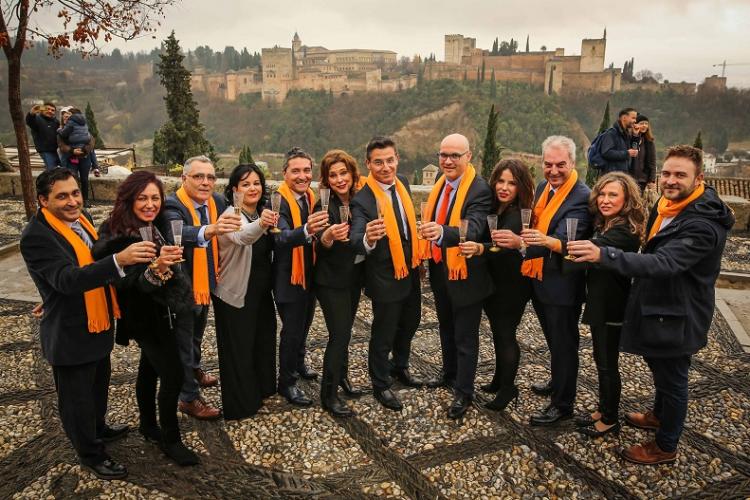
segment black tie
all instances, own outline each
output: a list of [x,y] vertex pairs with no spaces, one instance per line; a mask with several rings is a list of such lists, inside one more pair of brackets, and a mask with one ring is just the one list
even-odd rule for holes
[[546,205],[550,204],[549,203],[552,199],[555,194],[555,191],[551,189],[550,190],[548,194]]
[[401,210],[399,201],[396,192],[396,186],[394,185],[389,188],[392,204],[399,229],[399,232],[402,242],[407,241],[406,234],[403,221],[401,215]]
[[[209,284],[210,290],[214,291],[216,284],[216,280],[214,264],[212,247],[213,243],[213,239],[208,241],[208,246],[206,247],[207,255],[208,268]],[[200,222],[203,227],[209,224],[209,220],[207,214],[206,206],[204,205],[197,208],[200,215]]]
[[297,199],[301,212],[301,220],[302,224],[306,223],[309,215],[309,211],[306,194]]

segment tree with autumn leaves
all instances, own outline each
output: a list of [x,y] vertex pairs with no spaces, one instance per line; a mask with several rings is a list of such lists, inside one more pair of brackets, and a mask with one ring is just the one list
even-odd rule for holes
[[30,163],[29,146],[21,100],[21,63],[24,51],[35,43],[45,43],[52,57],[59,55],[62,48],[78,50],[83,56],[98,54],[102,45],[115,39],[130,40],[147,35],[155,30],[164,14],[164,8],[173,4],[177,0],[98,0],[94,2],[86,0],[9,0],[0,3],[0,44],[8,64],[8,103],[17,143],[21,184],[26,216],[31,217],[36,211],[36,200]]

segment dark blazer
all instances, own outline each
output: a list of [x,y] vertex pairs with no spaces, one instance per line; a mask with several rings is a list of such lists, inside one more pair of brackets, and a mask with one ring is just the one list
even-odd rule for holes
[[[547,304],[565,306],[572,306],[583,302],[585,293],[584,287],[585,275],[582,268],[571,272],[564,272],[562,255],[540,246],[528,246],[525,259],[544,257],[543,281],[531,278],[535,298],[541,302]],[[567,243],[566,218],[572,218],[578,219],[576,240],[584,239],[589,236],[591,229],[591,220],[588,208],[590,189],[579,180],[570,192],[552,219],[549,228],[548,235],[561,240],[563,251]],[[537,186],[535,200],[538,200],[547,184],[546,179]]]
[[37,212],[23,230],[20,242],[20,249],[28,270],[42,298],[44,311],[40,326],[40,332],[42,352],[49,363],[54,366],[79,365],[99,360],[109,355],[113,347],[112,329],[96,334],[88,333],[84,296],[84,292],[106,285],[119,277],[113,257],[107,256],[87,266],[79,267],[73,248],[67,241],[48,224],[41,212]]
[[[308,242],[304,233],[304,222],[299,228],[293,228],[292,216],[288,202],[282,197],[280,206],[278,227],[282,232],[274,235],[273,278],[273,283],[274,298],[277,303],[289,303],[304,300],[306,295],[312,290],[314,282],[313,277],[314,264],[313,259],[313,241]],[[302,245],[304,249],[305,277],[306,287],[291,284],[292,262],[292,252],[294,248]]]
[[[173,319],[168,315],[189,312],[193,301],[191,285],[180,266],[173,266],[173,277],[161,286],[151,284],[144,276],[148,264],[129,266],[124,269],[126,276],[115,283],[121,314],[116,327],[116,340],[118,344],[127,345],[130,339],[138,340],[167,334],[172,335]],[[100,237],[92,249],[93,258],[102,258],[122,250],[131,244],[141,241],[140,236],[112,236],[106,221],[99,230]],[[159,227],[160,232],[164,233],[163,227]]]
[[[488,272],[486,256],[482,256],[466,259],[467,267],[467,280],[449,280],[446,257],[448,248],[455,247],[459,245],[459,228],[447,225],[443,226],[443,237],[441,243],[441,251],[444,265],[439,267],[442,273],[431,272],[430,279],[433,286],[445,287],[454,307],[462,307],[482,301],[494,291],[493,282]],[[492,193],[487,183],[481,176],[477,175],[470,186],[461,213],[461,218],[469,220],[469,226],[467,234],[467,241],[485,241],[488,237],[487,216],[491,210],[492,202]],[[458,195],[455,195],[448,209],[446,223],[450,218]],[[443,195],[443,189],[438,196],[438,201]],[[433,214],[432,221],[437,217]]]
[[[586,270],[586,305],[582,319],[583,324],[599,326],[609,323],[622,323],[626,304],[631,284],[631,278],[593,264]],[[591,239],[597,246],[618,248],[626,252],[638,252],[640,245],[640,238],[631,231],[629,223],[625,222],[614,226],[604,233],[595,233]]]
[[[487,259],[489,274],[495,286],[495,294],[500,296],[503,303],[524,303],[528,301],[531,288],[531,283],[529,278],[521,274],[521,267],[523,258],[519,250],[501,248],[499,252],[490,252],[491,242],[488,238],[485,244],[485,251],[484,255]],[[504,229],[512,231],[517,234],[521,233],[522,228],[521,211],[516,205],[510,205],[498,217],[497,229]]]
[[[714,286],[720,270],[722,255],[728,232],[735,220],[733,213],[721,200],[713,188],[706,186],[704,194],[688,206],[663,229],[647,242],[641,254],[625,252],[613,247],[602,247],[600,266],[634,278],[627,304],[621,338],[621,350],[647,357],[675,357],[694,354],[707,344],[707,334],[713,318],[715,291]],[[656,217],[656,205],[652,211],[648,227],[653,224]]]
[[[354,248],[350,237],[350,242],[334,241],[330,248],[326,248],[319,240],[316,244],[316,259],[314,269],[314,281],[316,285],[343,289],[355,286],[362,287],[364,275],[364,262],[354,263],[357,254]],[[343,205],[338,196],[332,193],[329,205],[329,224],[341,224],[339,208]],[[315,206],[315,211],[319,210],[321,206],[319,200]]]
[[[176,196],[177,195],[173,194],[166,197],[163,213],[164,220],[165,220],[163,233],[168,240],[174,241],[169,220],[183,220],[183,225],[182,236],[183,256],[186,262],[181,265],[182,269],[186,272],[192,282],[193,262],[193,250],[197,247],[198,239],[198,234],[201,226],[194,226],[192,217],[189,211]],[[217,217],[223,213],[226,207],[223,197],[214,192],[212,195],[217,207]]]
[[[352,199],[350,206],[352,214],[352,225],[350,238],[356,253],[367,254],[365,262],[365,293],[371,300],[383,302],[392,302],[404,300],[410,293],[413,280],[407,277],[399,280],[394,278],[395,273],[391,257],[387,236],[378,241],[374,249],[368,255],[365,249],[363,240],[367,223],[377,218],[377,206],[375,196],[366,184]],[[409,192],[409,184],[406,178],[399,174],[398,178]],[[410,243],[416,243],[417,235],[408,235]],[[407,265],[410,265],[410,253],[406,257]]]

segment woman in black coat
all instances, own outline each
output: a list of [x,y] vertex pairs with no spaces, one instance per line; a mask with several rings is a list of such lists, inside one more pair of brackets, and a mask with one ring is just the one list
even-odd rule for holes
[[637,131],[637,136],[633,136],[637,142],[638,155],[633,160],[631,174],[636,181],[640,189],[642,195],[648,185],[655,189],[656,171],[656,155],[655,140],[648,117],[639,114],[634,125],[634,131]]
[[[363,257],[356,254],[349,240],[349,221],[341,218],[341,207],[347,207],[358,188],[359,174],[356,160],[344,151],[331,149],[322,159],[320,169],[321,173],[320,184],[321,189],[329,189],[330,197],[328,208],[330,226],[320,233],[316,248],[317,258],[314,271],[315,292],[323,313],[329,334],[329,339],[325,350],[321,391],[321,405],[335,417],[352,417],[355,413],[338,397],[338,387],[341,386],[347,396],[357,397],[363,393],[353,388],[348,378],[348,348],[355,315],[358,307],[363,283]],[[316,212],[322,208],[319,200],[315,207]]]
[[[599,381],[599,408],[589,415],[575,419],[580,432],[591,437],[600,437],[608,433],[620,431],[619,410],[621,382],[618,366],[620,335],[625,308],[630,289],[630,278],[615,272],[592,266],[587,269],[586,281],[587,289],[586,304],[582,322],[590,326],[592,336],[593,350]],[[594,234],[591,241],[598,246],[615,247],[627,252],[637,252],[645,233],[645,212],[639,188],[630,175],[614,172],[605,175],[598,180],[590,195],[590,210],[594,218]]]
[[[181,258],[182,249],[170,244],[163,235],[169,233],[164,228],[158,229],[160,212],[164,198],[163,186],[156,176],[150,172],[140,171],[132,174],[119,186],[116,200],[110,217],[102,225],[99,232],[100,237],[92,250],[94,257],[98,258],[117,252],[135,242],[143,240],[140,229],[146,229],[156,246],[159,257],[150,264],[131,266],[125,269],[125,276],[115,284],[121,317],[117,322],[116,341],[122,345],[127,345],[130,339],[136,340],[141,350],[136,386],[136,395],[140,416],[139,430],[146,440],[158,443],[163,452],[180,466],[199,464],[198,456],[182,443],[177,418],[177,402],[183,378],[183,372],[173,328],[177,314],[189,314],[192,297],[190,284],[175,263]],[[157,424],[156,403],[158,399],[159,419]],[[157,378],[160,382],[157,398]]]

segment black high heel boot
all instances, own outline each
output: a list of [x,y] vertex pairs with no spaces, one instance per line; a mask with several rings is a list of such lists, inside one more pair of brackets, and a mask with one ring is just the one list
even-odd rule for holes
[[492,393],[496,393],[499,389],[501,384],[494,379],[488,384],[487,384],[480,386],[480,389],[485,392]]
[[497,411],[501,411],[505,409],[511,401],[515,401],[515,405],[517,408],[519,391],[517,386],[513,385],[500,388],[497,393],[494,399],[484,405],[486,408]]

